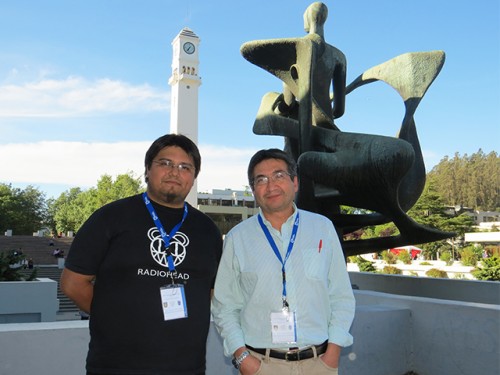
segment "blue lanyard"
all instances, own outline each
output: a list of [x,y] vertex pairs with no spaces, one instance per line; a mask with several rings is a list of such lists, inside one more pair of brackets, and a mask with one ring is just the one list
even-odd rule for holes
[[283,307],[288,309],[288,304],[286,298],[286,278],[285,265],[291,253],[295,240],[298,229],[299,223],[299,212],[297,212],[296,218],[293,227],[292,232],[284,261],[269,230],[265,225],[260,214],[258,216],[258,220],[261,227],[269,243],[278,259],[282,265],[282,270],[283,292],[282,291],[283,299]]
[[154,222],[162,237],[165,247],[167,254],[168,265],[169,269],[172,273],[175,272],[175,268],[173,258],[171,253],[169,249],[170,241],[175,235],[187,217],[188,209],[187,205],[188,204],[184,203],[184,211],[182,219],[179,223],[175,225],[169,234],[167,234],[158,216],[155,211],[153,206],[145,191],[142,196],[145,204]]

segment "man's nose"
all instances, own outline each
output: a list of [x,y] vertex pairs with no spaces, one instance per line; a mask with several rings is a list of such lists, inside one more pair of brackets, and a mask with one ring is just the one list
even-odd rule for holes
[[174,175],[179,175],[180,173],[178,166],[179,165],[172,165],[169,170],[169,174]]

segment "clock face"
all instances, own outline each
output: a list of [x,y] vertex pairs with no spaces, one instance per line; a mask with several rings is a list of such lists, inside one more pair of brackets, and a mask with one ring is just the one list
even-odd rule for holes
[[195,48],[194,44],[190,42],[185,42],[183,46],[183,50],[188,54],[193,54],[195,52]]

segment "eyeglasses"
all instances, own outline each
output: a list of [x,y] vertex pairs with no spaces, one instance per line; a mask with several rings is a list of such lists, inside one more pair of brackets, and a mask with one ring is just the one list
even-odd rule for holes
[[288,177],[292,176],[288,173],[284,171],[276,171],[272,173],[271,177],[260,175],[254,178],[252,182],[253,182],[253,186],[263,186],[268,184],[270,180],[271,180],[276,183],[280,183],[285,181]]
[[187,174],[193,172],[194,168],[195,167],[190,164],[184,163],[175,164],[172,160],[166,159],[162,159],[158,160],[153,160],[154,164],[155,163],[161,168],[165,170],[169,170],[170,171],[176,168],[177,169],[179,173]]

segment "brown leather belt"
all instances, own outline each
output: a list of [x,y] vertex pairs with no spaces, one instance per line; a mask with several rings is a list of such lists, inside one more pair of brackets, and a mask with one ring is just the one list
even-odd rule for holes
[[[288,361],[298,361],[308,359],[314,357],[314,352],[312,346],[301,350],[292,348],[288,351],[282,351],[271,349],[270,350],[269,356],[273,358],[280,359]],[[325,353],[328,345],[328,341],[326,341],[319,345],[315,345],[316,351],[318,356]],[[266,349],[256,348],[246,345],[247,348],[262,355],[266,355]]]

